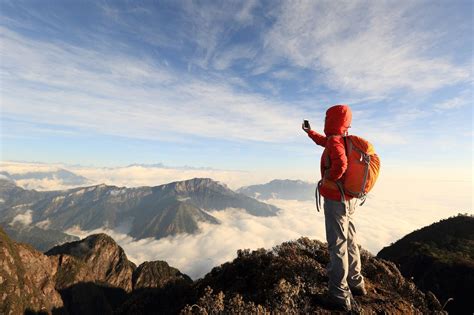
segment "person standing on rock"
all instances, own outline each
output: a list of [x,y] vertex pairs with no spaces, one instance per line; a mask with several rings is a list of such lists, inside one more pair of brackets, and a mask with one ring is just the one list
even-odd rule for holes
[[348,135],[352,117],[351,109],[346,105],[336,105],[329,108],[326,113],[324,130],[325,136],[312,130],[307,120],[303,124],[303,129],[316,144],[325,148],[321,157],[321,173],[322,179],[318,185],[319,192],[324,198],[324,208],[326,235],[330,258],[330,262],[328,266],[329,286],[329,302],[339,309],[350,312],[353,302],[352,295],[363,295],[367,294],[361,270],[361,262],[360,255],[353,218],[356,204],[356,199],[340,191],[336,183],[342,179],[347,168],[348,163],[346,154],[344,137]]

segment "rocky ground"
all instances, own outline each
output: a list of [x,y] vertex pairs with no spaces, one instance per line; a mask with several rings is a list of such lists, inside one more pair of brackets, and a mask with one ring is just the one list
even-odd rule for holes
[[[162,261],[146,262],[137,267],[128,260],[123,250],[106,234],[92,235],[82,240],[58,246],[43,254],[26,245],[14,242],[0,229],[0,314],[20,314],[26,311],[60,314],[158,314],[275,313],[310,313],[329,314],[334,311],[325,301],[324,297],[327,290],[327,280],[325,269],[328,259],[327,246],[321,242],[305,238],[281,244],[270,250],[261,249],[256,251],[240,250],[235,260],[215,268],[203,278],[194,282],[187,276]],[[440,304],[433,294],[421,292],[411,281],[404,278],[394,264],[362,251],[363,269],[367,284],[368,295],[356,299],[358,306],[354,313],[367,314],[401,314],[442,313]]]

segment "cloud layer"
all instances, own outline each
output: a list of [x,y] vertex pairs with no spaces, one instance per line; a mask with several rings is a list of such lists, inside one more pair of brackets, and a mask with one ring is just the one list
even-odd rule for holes
[[[211,213],[221,221],[221,225],[200,224],[201,233],[194,235],[181,235],[158,240],[146,239],[135,241],[125,234],[114,231],[101,229],[92,231],[68,230],[69,233],[82,237],[89,234],[101,232],[108,233],[124,248],[129,258],[136,263],[153,260],[165,260],[195,279],[201,277],[213,267],[235,258],[237,249],[269,248],[282,242],[304,236],[325,241],[324,214],[316,212],[315,203],[283,200],[269,200],[269,202],[283,209],[279,216],[266,218],[255,217],[235,209]],[[360,244],[374,254],[384,247],[412,231],[444,218],[461,213],[474,213],[470,202],[472,184],[468,182],[449,182],[450,191],[446,191],[446,182],[421,181],[412,183],[393,181],[380,183],[368,201],[356,210],[356,227]]]
[[9,224],[12,225],[16,224],[14,223],[19,223],[26,226],[31,224],[32,222],[32,210],[28,210],[24,212],[24,213],[16,215],[13,219]]
[[[272,180],[272,173],[253,173],[248,171],[230,170],[223,170],[208,168],[176,167],[167,167],[163,165],[134,165],[119,167],[92,167],[74,165],[34,163],[6,161],[0,161],[1,170],[11,174],[24,174],[32,172],[55,172],[61,169],[66,169],[89,180],[88,185],[102,184],[131,187],[148,186],[155,186],[172,182],[186,180],[193,178],[211,178],[226,184],[233,189],[259,182],[264,182]],[[59,177],[41,179],[31,178],[20,179],[15,181],[16,184],[26,189],[49,190],[60,190],[72,188],[86,185],[72,185],[68,184]]]

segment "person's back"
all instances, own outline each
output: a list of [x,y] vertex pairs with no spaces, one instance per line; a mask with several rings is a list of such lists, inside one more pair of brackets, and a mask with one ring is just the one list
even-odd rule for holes
[[325,136],[303,125],[303,129],[315,143],[325,148],[321,157],[321,174],[322,178],[318,185],[319,192],[324,198],[324,207],[326,235],[330,257],[330,263],[328,267],[329,285],[329,296],[336,307],[345,310],[351,310],[352,295],[365,295],[366,291],[363,278],[361,274],[361,263],[360,256],[353,219],[356,204],[356,200],[342,191],[340,183],[348,166],[344,138],[348,133],[352,118],[351,109],[346,105],[335,105],[327,110],[324,130]]

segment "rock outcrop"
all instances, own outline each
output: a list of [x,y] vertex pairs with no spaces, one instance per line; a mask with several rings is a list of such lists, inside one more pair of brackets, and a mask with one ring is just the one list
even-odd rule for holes
[[125,302],[133,296],[132,291],[143,289],[157,289],[170,285],[188,285],[193,282],[189,277],[178,270],[161,261],[143,263],[138,268],[128,260],[124,251],[112,238],[105,234],[96,234],[79,241],[64,244],[53,248],[44,254],[34,249],[30,246],[12,241],[0,227],[0,314],[22,314],[27,311],[35,312],[77,314],[110,314]]
[[63,302],[60,295],[55,289],[55,278],[57,267],[48,257],[28,245],[15,243],[0,228],[0,314],[23,314],[27,309],[34,312],[49,311],[55,308],[59,308],[63,306]]
[[136,267],[133,263],[128,260],[124,251],[111,237],[105,234],[96,234],[79,241],[64,244],[53,248],[45,253],[58,267],[58,272],[56,278],[56,289],[63,289],[81,282],[93,282],[102,284],[113,287],[120,288],[129,293],[132,289],[132,275]]
[[182,273],[177,269],[169,266],[167,262],[163,261],[153,261],[151,262],[145,262],[138,266],[138,267],[134,272],[132,278],[133,289],[135,290],[145,288],[162,288],[169,284],[182,283],[186,283],[190,284],[193,282],[190,277]]

